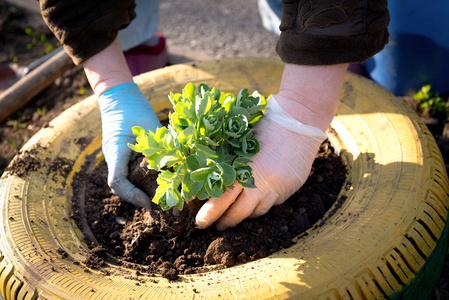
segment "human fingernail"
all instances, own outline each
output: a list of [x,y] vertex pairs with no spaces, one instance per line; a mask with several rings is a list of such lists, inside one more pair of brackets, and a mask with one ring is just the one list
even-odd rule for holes
[[229,228],[224,226],[218,226],[217,224],[216,229],[219,231],[224,231]]
[[208,227],[207,221],[202,217],[198,217],[198,214],[195,220],[197,227],[201,229],[204,229]]
[[228,225],[223,223],[224,222],[218,222],[216,226],[216,229],[219,231],[224,231],[230,228],[231,226]]

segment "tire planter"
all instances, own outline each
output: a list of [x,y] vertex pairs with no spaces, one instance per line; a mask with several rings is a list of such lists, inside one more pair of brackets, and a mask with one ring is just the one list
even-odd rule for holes
[[[352,299],[413,298],[424,299],[431,293],[440,274],[447,248],[448,239],[446,222],[449,203],[449,189],[447,176],[440,152],[431,134],[415,113],[390,93],[367,79],[347,73],[337,114],[328,132],[329,139],[348,167],[347,183],[339,195],[349,197],[342,205],[333,207],[334,214],[325,216],[321,222],[299,237],[295,245],[266,258],[224,270],[192,275],[182,275],[180,280],[172,282],[162,278],[139,276],[142,281],[139,285],[128,276],[108,275],[96,270],[87,271],[78,263],[85,260],[88,251],[80,231],[70,217],[71,184],[74,174],[82,168],[95,168],[84,164],[87,156],[96,156],[98,164],[102,159],[100,115],[95,97],[90,97],[64,112],[33,137],[13,160],[13,164],[24,158],[26,152],[34,153],[41,166],[20,177],[5,171],[0,180],[0,292],[4,299],[148,299],[218,298],[281,299],[289,298],[312,299]],[[168,91],[180,91],[188,81],[220,87],[223,91],[237,93],[243,86],[266,95],[277,92],[284,65],[278,59],[248,58],[212,61],[173,66],[141,75],[135,79],[161,119],[166,118],[171,105],[167,98]],[[51,167],[55,161],[73,162],[71,170],[66,173]],[[124,269],[119,266],[109,265],[110,269]]]

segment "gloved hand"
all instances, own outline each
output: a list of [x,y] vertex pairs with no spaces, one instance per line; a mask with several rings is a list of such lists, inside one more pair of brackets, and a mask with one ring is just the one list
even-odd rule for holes
[[263,215],[274,205],[278,205],[282,203],[302,186],[308,177],[315,157],[322,142],[326,139],[326,135],[321,129],[305,125],[291,117],[288,113],[284,111],[273,96],[268,101],[267,108],[264,117],[255,125],[255,135],[260,142],[261,150],[253,159],[252,167],[257,189],[243,188],[236,183],[233,190],[229,189],[219,198],[212,198],[208,200],[197,214],[196,221],[199,227],[206,228],[218,219],[217,229],[222,230],[235,226],[247,217],[257,217]]
[[151,105],[139,89],[135,83],[131,82],[114,87],[108,90],[99,96],[98,101],[100,107],[102,123],[102,131],[103,137],[102,148],[108,167],[108,184],[114,193],[122,199],[139,206],[150,208],[151,199],[148,196],[136,187],[127,179],[128,173],[128,165],[132,152],[127,143],[135,143],[135,136],[132,132],[132,127],[137,126],[154,131],[161,125]]

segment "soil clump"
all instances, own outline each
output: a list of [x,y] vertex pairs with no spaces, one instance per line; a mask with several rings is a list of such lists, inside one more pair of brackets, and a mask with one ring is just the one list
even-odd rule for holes
[[[192,205],[186,205],[183,211],[175,210],[163,211],[154,203],[151,209],[140,208],[126,202],[112,194],[106,183],[107,168],[104,163],[90,173],[79,172],[74,178],[73,189],[80,191],[78,187],[84,186],[84,195],[75,196],[72,204],[74,211],[73,217],[87,238],[87,243],[92,246],[89,263],[100,246],[114,262],[120,261],[152,274],[159,274],[172,280],[180,274],[200,273],[207,270],[224,268],[266,257],[275,252],[289,247],[295,243],[295,238],[316,223],[337,200],[338,195],[346,179],[346,168],[340,159],[326,141],[322,146],[313,166],[311,174],[304,186],[283,204],[272,208],[267,214],[258,218],[245,220],[236,227],[223,232],[218,231],[212,226],[207,229],[197,229],[193,220],[203,201],[197,201]],[[155,180],[158,174],[147,168],[145,161],[142,157],[131,164],[130,180],[152,197],[157,186]],[[100,261],[108,261],[103,255]]]

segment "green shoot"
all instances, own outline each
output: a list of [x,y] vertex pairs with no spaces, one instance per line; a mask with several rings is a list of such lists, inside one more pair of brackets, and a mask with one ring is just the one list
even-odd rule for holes
[[426,110],[429,110],[430,114],[435,117],[446,117],[449,111],[449,106],[448,102],[438,95],[440,94],[431,92],[431,84],[422,87],[418,92],[413,95],[414,98],[421,101],[419,108]]
[[45,106],[41,107],[43,108],[37,108],[37,113],[42,117],[44,117],[46,115],[47,111],[47,107]]

